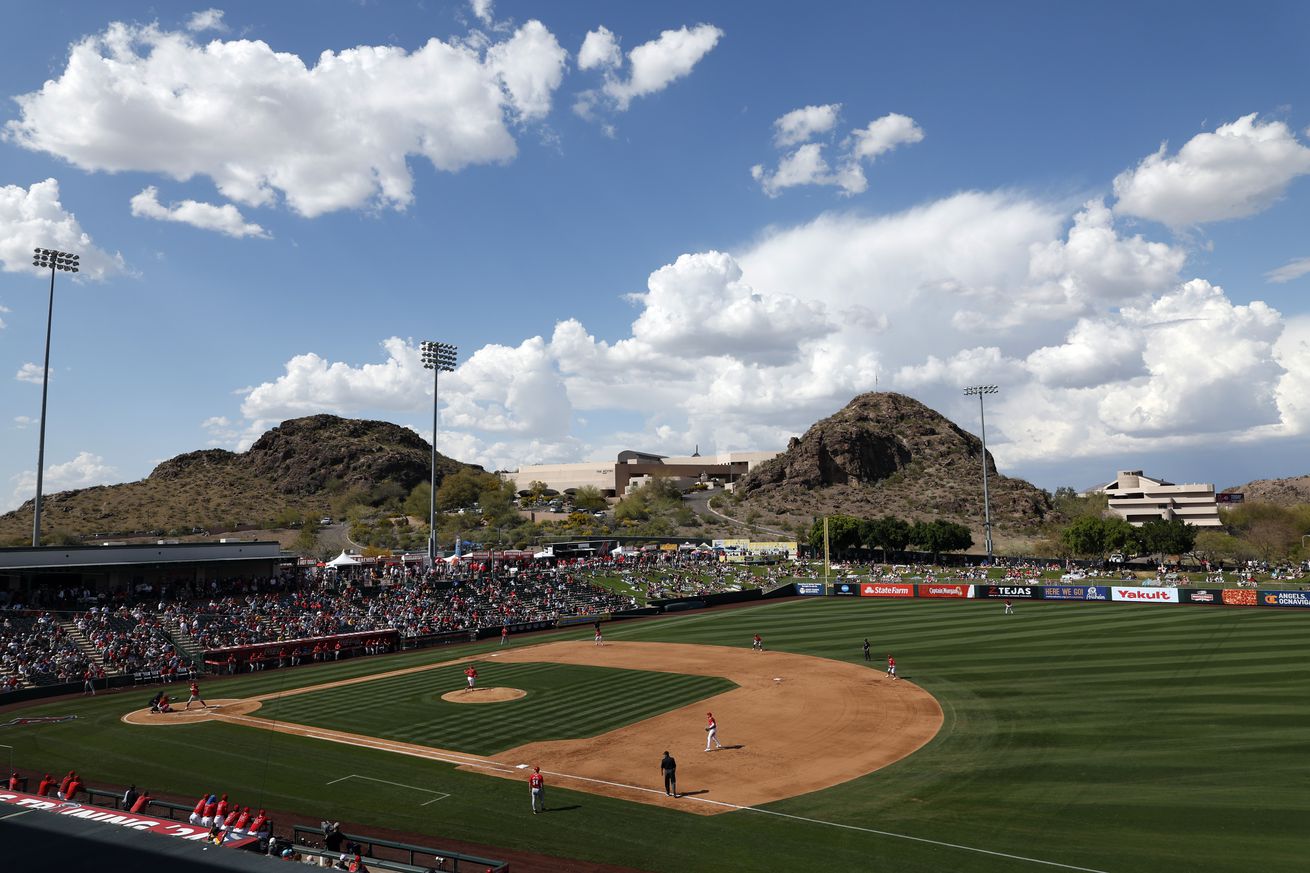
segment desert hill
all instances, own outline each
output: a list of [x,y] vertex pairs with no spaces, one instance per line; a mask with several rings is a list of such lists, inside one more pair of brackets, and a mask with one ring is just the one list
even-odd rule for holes
[[[980,530],[983,516],[981,485],[981,440],[915,399],[894,392],[870,392],[858,396],[839,412],[812,425],[802,437],[792,439],[785,453],[756,467],[737,485],[740,509],[770,514],[780,524],[803,522],[820,514],[841,513],[865,517],[889,514],[912,520],[946,518]],[[994,531],[1032,532],[1053,513],[1050,495],[1023,480],[1001,476],[989,452],[987,459]]]
[[[329,414],[288,420],[265,433],[243,454],[213,448],[182,454],[159,464],[147,478],[134,482],[43,495],[42,526],[46,538],[61,534],[82,536],[181,535],[203,530],[215,533],[249,527],[279,527],[306,514],[330,514],[333,500],[352,491],[372,493],[382,489],[403,494],[429,478],[430,444],[411,430],[388,422],[345,419]],[[20,544],[30,540],[33,504],[30,500],[18,509],[0,516],[0,542]],[[467,465],[437,454],[437,480]]]
[[1287,507],[1310,503],[1310,475],[1296,477],[1256,480],[1240,486],[1224,489],[1225,492],[1239,492],[1244,494],[1247,502],[1269,503]]

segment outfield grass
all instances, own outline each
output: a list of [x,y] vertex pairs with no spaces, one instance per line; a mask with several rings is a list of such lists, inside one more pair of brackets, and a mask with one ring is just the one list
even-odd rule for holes
[[493,705],[469,705],[440,700],[443,693],[464,688],[463,664],[266,701],[257,713],[258,717],[305,724],[481,755],[492,755],[526,742],[591,737],[731,689],[737,686],[724,678],[543,663],[515,663],[477,662],[480,687],[505,686],[526,690],[527,697]]
[[[533,818],[525,784],[456,771],[449,765],[219,723],[136,729],[117,720],[141,695],[65,700],[23,712],[82,715],[78,722],[0,729],[0,743],[13,744],[17,765],[56,771],[76,767],[93,784],[118,781],[190,796],[219,789],[247,802],[415,832],[663,871],[1036,871],[1058,869],[1036,861],[1098,871],[1290,871],[1304,869],[1301,832],[1310,809],[1310,615],[1294,611],[1124,604],[1019,602],[1012,617],[997,602],[901,601],[813,598],[610,626],[606,639],[742,645],[757,631],[771,648],[859,662],[862,639],[868,635],[879,659],[895,653],[901,673],[934,693],[946,714],[941,733],[921,751],[873,775],[757,810],[705,817],[548,787],[548,803],[566,810]],[[495,649],[485,644],[262,674],[205,686],[217,698],[259,693]],[[413,786],[413,790],[360,790],[359,780],[326,784],[353,773]],[[650,757],[654,786],[659,749],[632,751]],[[558,638],[587,639],[590,628],[561,632]],[[436,791],[451,795],[423,807]]]

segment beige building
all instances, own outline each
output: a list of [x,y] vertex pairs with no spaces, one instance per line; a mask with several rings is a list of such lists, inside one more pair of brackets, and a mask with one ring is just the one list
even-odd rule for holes
[[780,452],[728,452],[703,456],[698,453],[683,457],[671,457],[627,450],[612,461],[597,461],[569,464],[524,465],[516,471],[500,473],[523,495],[531,482],[539,481],[555,492],[571,493],[584,486],[596,487],[606,497],[623,496],[632,480],[646,481],[646,477],[671,477],[686,482],[715,480],[727,484],[733,483],[759,463],[777,456]]
[[1115,480],[1091,491],[1108,495],[1108,509],[1136,526],[1155,519],[1170,520],[1176,518],[1198,527],[1221,527],[1214,484],[1177,484],[1145,476],[1141,470],[1133,471],[1119,471]]

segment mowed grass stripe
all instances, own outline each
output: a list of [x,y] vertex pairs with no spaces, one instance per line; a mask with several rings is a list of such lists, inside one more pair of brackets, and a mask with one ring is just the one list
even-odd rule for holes
[[470,705],[442,701],[441,694],[464,687],[462,672],[458,674],[459,684],[453,684],[442,670],[396,677],[266,701],[259,713],[260,717],[487,755],[530,741],[589,737],[731,689],[735,684],[723,678],[552,664],[510,664],[477,662],[480,686],[511,686],[529,692],[525,698],[496,704]]

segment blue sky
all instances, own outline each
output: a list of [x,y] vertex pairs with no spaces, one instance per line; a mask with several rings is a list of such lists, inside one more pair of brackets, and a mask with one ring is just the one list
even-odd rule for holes
[[434,338],[459,345],[461,366],[442,380],[441,451],[491,468],[609,456],[624,447],[667,452],[773,448],[874,386],[908,392],[974,430],[978,414],[960,387],[998,383],[988,408],[989,443],[1002,469],[1047,487],[1096,484],[1123,467],[1226,486],[1261,477],[1305,474],[1310,424],[1310,133],[1306,44],[1310,15],[1301,4],[1047,4],[761,3],[287,2],[214,7],[104,2],[6,5],[0,20],[0,368],[0,508],[12,508],[33,494],[47,283],[29,267],[33,245],[79,251],[87,270],[57,279],[45,490],[140,479],[160,460],[207,445],[241,449],[278,420],[321,411],[392,420],[430,435],[431,377],[417,365],[417,342]]

